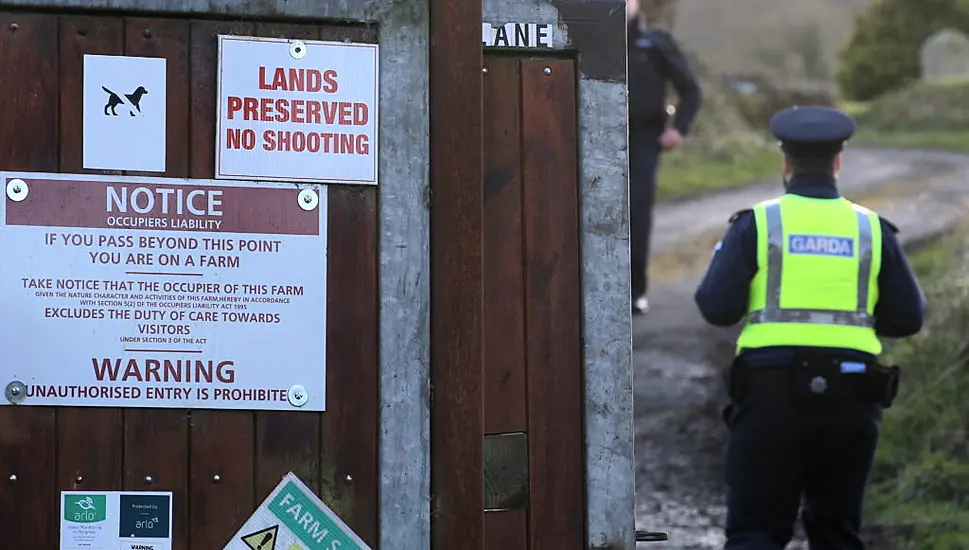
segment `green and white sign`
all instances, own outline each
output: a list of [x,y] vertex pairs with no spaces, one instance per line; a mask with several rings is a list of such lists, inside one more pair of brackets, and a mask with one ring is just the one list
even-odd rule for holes
[[371,550],[369,546],[361,539],[327,506],[290,471],[224,548],[224,550]]
[[100,492],[62,491],[61,495],[60,550],[171,550],[172,520],[172,493],[143,491],[127,492],[116,491]]

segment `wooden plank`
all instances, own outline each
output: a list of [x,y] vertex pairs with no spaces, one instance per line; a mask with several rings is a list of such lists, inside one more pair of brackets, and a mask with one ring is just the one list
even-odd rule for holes
[[[256,413],[256,461],[255,484],[257,501],[266,497],[288,471],[293,471],[309,487],[318,494],[320,489],[321,415],[316,413],[267,411]],[[266,36],[305,39],[318,39],[319,31],[316,26],[280,24],[257,24],[255,30],[256,36]],[[329,260],[330,265],[338,265],[338,260],[330,255]]]
[[520,63],[517,59],[488,56],[485,62],[486,71],[483,81],[484,111],[484,335],[484,412],[485,434],[491,434],[526,431],[523,258],[520,114]]
[[482,53],[479,39],[482,8],[482,0],[431,0],[429,18],[430,181],[432,205],[430,210],[431,318],[431,436],[432,548],[439,550],[468,550],[483,548],[483,470],[482,459],[483,431],[482,282],[483,214],[482,154]]
[[124,24],[122,18],[74,16],[76,17],[61,17],[59,38],[60,54],[60,169],[65,172],[84,173],[119,174],[119,171],[83,170],[83,92],[83,54],[120,55],[124,53]]
[[528,550],[527,510],[525,509],[493,511],[484,514],[485,539],[483,550]]
[[[57,41],[50,39],[58,33],[57,16],[14,13],[0,13],[0,65],[4,73],[0,81],[0,101],[4,106],[3,129],[0,133],[0,170],[57,171],[58,164],[57,104],[58,100]],[[6,548],[57,548],[59,497],[56,488],[56,424],[54,408],[0,407],[0,481],[4,486],[0,501],[0,514],[4,525],[14,526],[5,535],[2,546]],[[5,387],[8,379],[0,382]]]
[[56,171],[58,159],[57,118],[57,77],[57,41],[51,38],[58,32],[56,16],[8,13],[0,13],[0,60],[3,64],[3,76],[0,80],[0,96],[5,106],[3,121],[4,131],[0,133],[0,170],[43,170]]
[[[189,436],[188,423],[189,411],[176,409],[130,409],[125,412],[125,489],[173,491],[173,537],[172,550],[186,550],[189,546],[189,530],[190,504],[188,486]],[[189,25],[188,21],[128,18],[125,22],[126,36],[125,55],[165,57],[167,61],[167,136],[165,173],[143,173],[152,176],[189,177],[188,134],[189,72],[188,59]]]
[[[334,185],[328,190],[328,256],[336,261],[330,265],[354,266],[352,269],[329,269],[327,275],[327,388],[332,388],[322,422],[321,497],[355,532],[373,548],[378,546],[379,511],[378,503],[379,357],[378,202],[377,189]],[[319,30],[321,40],[377,43],[378,36],[376,27],[322,26]]]
[[378,246],[376,189],[344,186],[330,186],[329,193],[328,255],[331,267],[327,274],[327,378],[328,398],[322,426],[321,498],[369,545],[376,548],[378,541],[378,452],[379,406],[378,381],[379,319],[377,255]]
[[530,457],[530,550],[563,550],[584,548],[584,500],[582,426],[581,317],[578,217],[577,140],[574,66],[571,60],[531,60],[522,62],[523,180],[526,270],[526,311],[529,445]]
[[192,23],[190,34],[190,65],[191,69],[190,94],[190,118],[189,125],[191,132],[190,150],[191,178],[210,179],[215,177],[215,153],[217,105],[217,72],[218,68],[217,47],[217,34],[252,35],[254,31],[254,25],[250,23],[229,21],[221,22],[199,21]]
[[126,18],[125,22],[126,38],[126,56],[164,57],[167,63],[166,112],[166,169],[164,173],[129,171],[129,175],[163,176],[170,177],[187,177],[189,164],[189,141],[186,137],[189,130],[189,47],[190,29],[189,22],[183,20]]
[[[57,435],[58,469],[57,482],[60,490],[117,490],[121,488],[123,464],[123,429],[122,409],[115,408],[66,407],[58,410]],[[76,16],[59,18],[60,171],[78,173],[107,173],[102,171],[83,169],[83,94],[77,92],[83,89],[83,55],[88,54],[121,55],[124,47],[124,22],[117,18]]]
[[[190,526],[190,548],[202,550],[222,547],[249,517],[257,505],[254,501],[254,414],[249,411],[229,411],[195,410],[192,414],[190,429]],[[214,177],[215,134],[217,103],[217,34],[250,35],[254,29],[252,24],[240,22],[199,22],[191,23],[190,46],[190,177],[205,179]]]

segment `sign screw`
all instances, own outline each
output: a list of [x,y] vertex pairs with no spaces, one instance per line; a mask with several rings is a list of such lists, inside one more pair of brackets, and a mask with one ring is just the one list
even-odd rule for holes
[[310,211],[316,208],[319,202],[319,197],[313,189],[302,189],[298,195],[298,203],[301,208],[306,211]]
[[484,75],[489,73],[489,71],[488,67],[483,67],[482,71]]
[[145,485],[150,485],[153,483],[153,479],[152,476],[148,475],[144,477],[144,481],[143,479]]
[[144,38],[151,38],[152,34],[152,32],[150,29],[146,28],[145,30],[144,28],[143,34]]
[[15,474],[11,474],[8,479],[10,484],[16,483],[18,480],[18,476]]
[[12,179],[7,182],[6,187],[6,193],[9,199],[18,202],[23,201],[27,196],[29,191],[27,183],[21,179]]
[[5,388],[5,396],[8,402],[15,404],[22,402],[26,396],[26,387],[21,381],[11,381]]
[[348,483],[352,483],[353,481],[353,479],[351,475],[347,474],[345,477],[345,481]]
[[296,40],[290,44],[290,54],[293,59],[299,60],[304,58],[307,54],[307,50],[306,46],[304,42],[300,40]]
[[9,25],[9,30],[12,32],[16,32],[19,28],[19,24],[15,22],[14,22]]
[[308,394],[305,388],[301,385],[293,385],[288,392],[288,400],[291,405],[297,407],[302,407],[308,402]]
[[551,75],[552,73],[552,72],[551,68],[547,67],[543,69],[543,73],[546,75]]
[[213,474],[212,481],[214,483],[219,483],[221,480],[221,478],[219,474],[215,474],[214,476]]
[[83,476],[79,475],[78,474],[75,478],[75,484],[80,484],[82,483],[84,479]]

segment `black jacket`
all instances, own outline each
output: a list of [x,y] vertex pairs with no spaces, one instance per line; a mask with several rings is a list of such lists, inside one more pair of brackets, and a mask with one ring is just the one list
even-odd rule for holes
[[700,107],[702,89],[687,59],[670,34],[662,29],[651,28],[641,31],[634,19],[627,27],[629,110],[629,119],[631,127],[643,127],[657,129],[664,127],[667,120],[667,83],[672,82],[679,98],[673,125],[683,136],[689,133]]

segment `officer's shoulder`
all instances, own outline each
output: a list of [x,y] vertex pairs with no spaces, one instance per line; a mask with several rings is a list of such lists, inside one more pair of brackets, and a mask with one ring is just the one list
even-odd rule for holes
[[732,225],[743,217],[753,212],[753,208],[747,208],[745,209],[739,210],[733,213],[729,218],[728,223]]
[[879,214],[879,219],[882,225],[886,227],[891,230],[893,234],[898,234],[900,230],[897,225],[892,222]]

